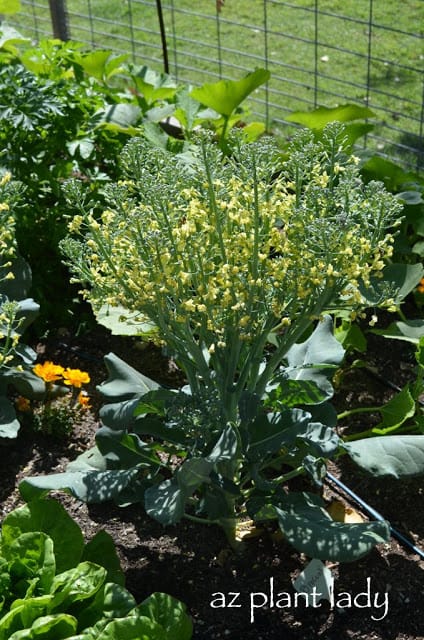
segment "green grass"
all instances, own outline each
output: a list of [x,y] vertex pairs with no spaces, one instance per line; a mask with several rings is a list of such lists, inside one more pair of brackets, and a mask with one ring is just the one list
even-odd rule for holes
[[[291,111],[312,109],[315,105],[334,106],[348,102],[367,104],[376,112],[376,132],[368,141],[369,145],[393,157],[401,157],[416,165],[422,138],[422,102],[424,50],[418,37],[424,23],[424,8],[422,0],[389,0],[373,3],[373,27],[369,38],[369,0],[320,0],[318,19],[315,23],[314,0],[266,1],[266,17],[263,0],[227,0],[220,14],[218,47],[218,33],[214,0],[163,0],[171,72],[181,81],[197,84],[214,81],[220,77],[237,78],[256,67],[268,66],[272,77],[267,91],[259,89],[250,105],[255,116],[267,120],[273,130],[285,130],[284,120]],[[127,52],[135,62],[162,70],[163,66],[155,1],[141,0],[67,0],[71,37],[94,46]],[[48,3],[34,10],[31,0],[23,0],[23,11],[10,21],[28,35],[34,35],[34,14],[38,22],[39,31],[49,31]],[[89,5],[92,12],[93,32],[88,17]],[[403,146],[416,148],[416,152],[409,152]],[[369,46],[372,61],[368,67]],[[267,98],[269,102],[269,110],[263,105]]]

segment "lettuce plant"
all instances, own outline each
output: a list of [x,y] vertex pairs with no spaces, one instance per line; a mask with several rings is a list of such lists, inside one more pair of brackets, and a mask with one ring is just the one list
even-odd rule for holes
[[189,640],[191,636],[191,622],[182,603],[163,593],[154,593],[138,606],[124,586],[124,579],[112,538],[104,531],[100,531],[86,545],[80,528],[59,503],[53,500],[36,500],[9,513],[2,523],[0,545],[0,640],[34,640],[41,637],[46,640],[112,640],[124,637],[128,640],[138,640],[146,637],[161,640]]
[[[393,237],[388,228],[399,218],[400,203],[378,183],[362,184],[356,158],[345,153],[341,126],[328,125],[319,142],[306,130],[297,135],[285,160],[272,139],[245,145],[239,138],[233,141],[233,155],[226,155],[205,135],[191,149],[190,159],[152,149],[144,140],[132,140],[122,154],[123,179],[108,189],[108,207],[98,219],[81,206],[70,227],[74,235],[61,245],[95,312],[105,320],[109,311],[122,325],[163,345],[184,371],[188,384],[180,390],[163,389],[112,355],[106,358],[110,376],[100,390],[108,401],[101,413],[102,426],[97,433],[97,448],[70,465],[68,473],[24,480],[20,488],[25,497],[63,486],[83,500],[94,501],[112,498],[123,504],[140,500],[149,514],[166,525],[185,517],[222,526],[235,544],[241,518],[277,519],[286,537],[298,549],[314,557],[353,560],[390,535],[387,523],[344,524],[331,521],[322,501],[314,492],[288,492],[289,480],[305,473],[319,486],[326,471],[325,461],[347,450],[361,465],[364,451],[355,443],[343,443],[335,432],[336,414],[329,401],[333,395],[331,376],[343,357],[343,349],[333,335],[329,312],[345,310],[354,318],[367,304],[366,292],[372,291],[373,304],[394,308],[396,291],[384,280],[384,266],[392,251]],[[396,473],[412,447],[398,442]],[[423,466],[421,442],[416,466],[406,465],[404,473],[416,472]],[[372,467],[372,447],[368,448],[365,466]],[[385,463],[380,448],[378,452],[381,468]]]

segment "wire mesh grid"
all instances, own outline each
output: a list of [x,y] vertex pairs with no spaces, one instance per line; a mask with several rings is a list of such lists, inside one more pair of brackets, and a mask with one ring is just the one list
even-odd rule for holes
[[36,40],[53,34],[51,18],[62,6],[66,11],[61,37],[78,40],[92,47],[100,47],[127,54],[134,63],[148,65],[158,70],[164,69],[164,49],[162,45],[158,9],[161,4],[166,39],[165,66],[177,80],[196,85],[221,79],[235,79],[258,67],[266,67],[271,73],[270,83],[256,91],[250,102],[253,116],[265,119],[269,129],[286,135],[288,130],[287,117],[294,111],[305,111],[321,106],[331,107],[349,102],[369,106],[375,114],[376,126],[363,142],[365,146],[414,170],[422,171],[424,163],[423,133],[424,127],[424,49],[422,43],[424,16],[424,0],[387,1],[363,0],[347,3],[340,0],[210,0],[161,0],[119,0],[22,0],[22,11],[8,21]]

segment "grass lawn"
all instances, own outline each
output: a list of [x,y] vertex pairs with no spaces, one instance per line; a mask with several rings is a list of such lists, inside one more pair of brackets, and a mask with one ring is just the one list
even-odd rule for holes
[[[422,108],[424,53],[421,40],[424,22],[424,3],[420,0],[373,2],[370,17],[370,0],[319,0],[317,15],[314,0],[294,0],[287,2],[276,0],[226,0],[217,22],[215,0],[163,0],[171,73],[181,81],[199,84],[222,77],[237,78],[257,67],[267,66],[271,73],[269,87],[258,90],[251,104],[255,117],[266,118],[273,131],[284,130],[284,120],[291,111],[308,110],[320,105],[329,107],[348,102],[367,104],[375,111],[378,125],[368,144],[390,155],[417,163],[418,149],[422,151]],[[162,69],[163,63],[155,1],[145,0],[66,0],[71,38],[93,45],[128,53],[135,62]],[[26,34],[34,35],[34,23],[40,36],[50,33],[48,1],[22,0],[22,11],[8,20]],[[415,154],[408,151],[408,146],[417,150]]]

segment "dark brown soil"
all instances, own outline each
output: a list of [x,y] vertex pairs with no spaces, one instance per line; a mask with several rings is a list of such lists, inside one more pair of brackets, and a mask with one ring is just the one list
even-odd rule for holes
[[[284,592],[295,594],[291,583],[310,560],[295,552],[273,529],[264,531],[260,537],[249,540],[243,554],[235,554],[230,550],[222,531],[185,521],[174,527],[165,528],[148,518],[140,506],[120,508],[110,504],[84,505],[65,496],[56,496],[63,502],[89,539],[101,527],[113,536],[126,574],[127,586],[139,602],[153,591],[164,591],[184,601],[193,617],[195,640],[233,639],[262,640],[309,640],[315,638],[326,640],[424,640],[424,560],[392,539],[356,563],[329,565],[335,576],[335,594],[348,593],[352,600],[349,608],[346,595],[343,609],[323,601],[318,608],[307,607],[301,602],[282,608],[266,606],[256,609],[251,623],[250,601],[269,600],[271,583],[275,593]],[[167,384],[179,379],[175,367],[152,346],[141,348],[136,340],[113,337],[100,328],[77,339],[64,332],[37,346],[41,359],[49,358],[64,365],[89,370],[92,380],[93,408],[68,439],[57,439],[22,430],[16,441],[0,445],[0,516],[2,517],[22,502],[16,487],[24,476],[61,471],[73,459],[93,443],[97,426],[95,385],[106,378],[102,357],[111,350],[150,377]],[[345,458],[330,466],[332,472],[387,519],[415,545],[424,550],[424,491],[421,477],[403,481],[369,478]],[[400,386],[413,377],[413,349],[404,343],[375,338],[371,342],[366,362],[373,364],[386,380]],[[344,375],[336,396],[337,409],[381,403],[393,394],[392,388],[363,369],[352,369]],[[376,416],[368,415],[341,427],[362,430],[377,421]],[[368,606],[365,596],[354,598],[366,590],[368,584],[373,604],[376,592],[380,605],[387,596],[388,607]],[[218,594],[225,594],[226,607],[212,607],[211,603],[219,598]],[[324,497],[341,499],[331,486],[325,486]]]

